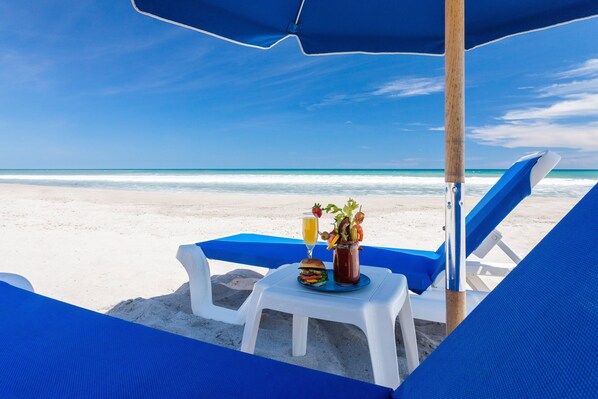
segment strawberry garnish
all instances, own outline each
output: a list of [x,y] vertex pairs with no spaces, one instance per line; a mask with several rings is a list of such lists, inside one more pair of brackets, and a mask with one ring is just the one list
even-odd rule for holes
[[315,203],[311,210],[313,215],[319,218],[323,215],[322,214],[321,204],[317,203]]

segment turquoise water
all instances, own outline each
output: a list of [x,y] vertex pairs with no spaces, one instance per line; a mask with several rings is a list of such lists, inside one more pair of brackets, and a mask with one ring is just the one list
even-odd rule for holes
[[[216,169],[82,169],[54,170],[0,170],[0,183],[9,184],[23,184],[156,191],[186,191],[270,194],[314,194],[323,195],[332,194],[357,196],[368,195],[405,195],[428,196],[442,195],[444,186],[443,170],[417,169],[374,170],[370,169]],[[551,197],[582,197],[598,180],[598,170],[554,170],[534,190],[535,195]],[[471,195],[482,195],[494,184],[504,171],[496,169],[466,170],[466,192]]]

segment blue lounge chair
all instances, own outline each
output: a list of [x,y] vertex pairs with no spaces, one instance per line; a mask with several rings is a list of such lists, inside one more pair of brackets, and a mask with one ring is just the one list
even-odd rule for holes
[[41,296],[0,282],[0,398],[109,398],[113,399],[196,398],[320,398],[400,399],[484,397],[489,398],[591,398],[598,392],[598,350],[595,344],[598,339],[598,309],[596,305],[598,277],[598,186],[597,184],[458,328],[395,390],[254,356],[181,337],[99,314]]
[[464,321],[404,382],[394,394],[393,398],[441,398],[445,399],[469,397],[492,398],[595,398],[598,392],[598,278],[598,186],[597,184]]
[[[284,264],[298,262],[305,257],[305,246],[302,240],[252,234],[240,234],[180,247],[177,256],[189,275],[193,314],[229,323],[243,324],[245,319],[245,305],[236,311],[215,306],[212,301],[209,265],[207,259],[211,259],[274,269]],[[531,189],[553,169],[561,158],[553,152],[546,151],[521,158],[511,166],[466,217],[466,240],[467,256],[474,253],[482,258],[496,244],[516,262],[521,261],[501,239],[501,235],[496,229],[500,222],[525,198],[531,194]],[[386,267],[407,277],[410,290],[420,295],[412,296],[413,313],[416,318],[441,322],[445,321],[444,288],[445,251],[443,243],[436,251],[428,251],[364,246],[360,256],[362,265]],[[472,310],[486,296],[486,292],[469,291],[468,296],[468,311]],[[321,242],[314,250],[314,257],[327,261],[332,261],[332,252],[326,250]]]

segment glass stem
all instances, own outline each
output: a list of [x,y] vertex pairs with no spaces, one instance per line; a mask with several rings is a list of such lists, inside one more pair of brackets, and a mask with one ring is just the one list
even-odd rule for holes
[[310,248],[310,247],[307,248],[308,258],[311,259],[312,259],[312,257],[313,247]]

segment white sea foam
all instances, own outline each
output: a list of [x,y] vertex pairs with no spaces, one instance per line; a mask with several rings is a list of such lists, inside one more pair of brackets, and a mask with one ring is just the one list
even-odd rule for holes
[[[196,172],[178,173],[174,172],[160,173],[137,172],[133,173],[104,171],[92,173],[81,172],[77,173],[0,173],[0,183],[14,183],[130,189],[144,190],[235,192],[258,193],[316,194],[381,195],[442,195],[444,187],[444,180],[442,176],[377,174],[356,174],[244,173],[222,173]],[[535,194],[545,196],[581,196],[597,183],[595,179],[545,178],[534,190]],[[467,192],[472,195],[482,195],[498,180],[498,176],[476,176],[466,178]]]

